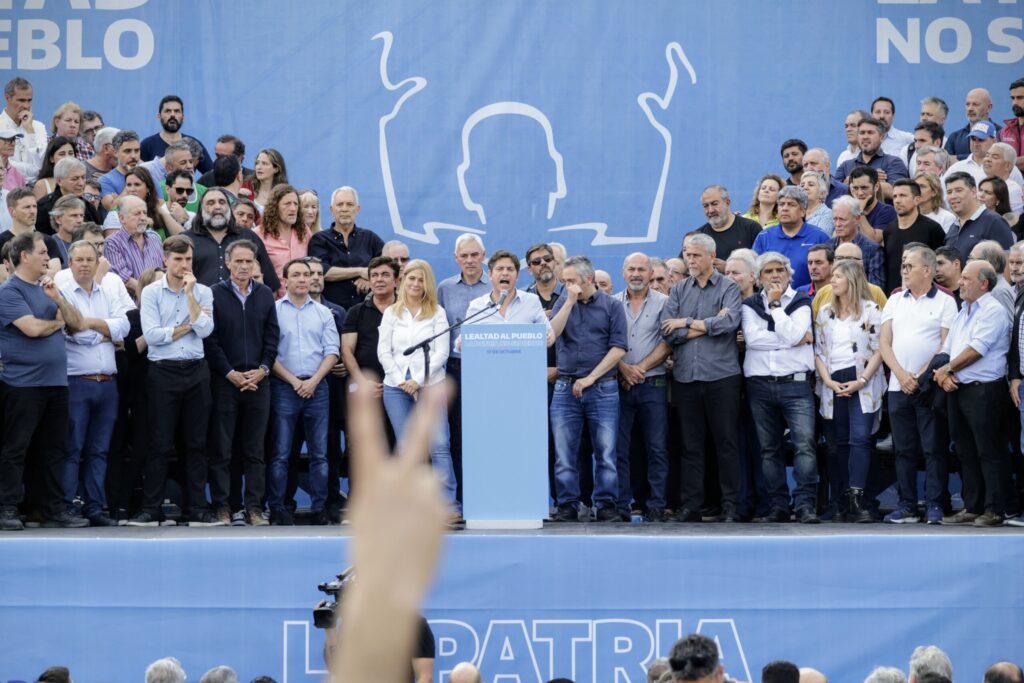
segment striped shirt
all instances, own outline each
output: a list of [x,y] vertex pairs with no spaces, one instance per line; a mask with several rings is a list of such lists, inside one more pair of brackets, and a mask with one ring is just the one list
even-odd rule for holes
[[158,267],[163,265],[163,251],[160,239],[155,233],[146,232],[144,246],[141,250],[133,238],[126,230],[121,229],[107,238],[104,255],[111,264],[111,269],[126,282],[130,279],[138,279],[143,271],[151,267]]

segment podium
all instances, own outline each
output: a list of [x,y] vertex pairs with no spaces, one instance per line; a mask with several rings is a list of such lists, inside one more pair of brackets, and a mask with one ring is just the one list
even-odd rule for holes
[[548,459],[548,418],[546,384],[546,331],[544,325],[480,324],[464,326],[461,333],[462,381],[463,514],[468,529],[540,529],[549,512]]

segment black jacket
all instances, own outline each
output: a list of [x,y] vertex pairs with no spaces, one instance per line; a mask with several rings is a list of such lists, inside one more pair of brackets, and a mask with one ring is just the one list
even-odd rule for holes
[[243,306],[235,293],[230,280],[224,280],[212,286],[214,305],[213,309],[214,331],[204,339],[205,356],[214,377],[225,377],[232,369],[243,372],[265,366],[270,370],[276,360],[280,335],[273,293],[266,285],[254,282],[252,290]]

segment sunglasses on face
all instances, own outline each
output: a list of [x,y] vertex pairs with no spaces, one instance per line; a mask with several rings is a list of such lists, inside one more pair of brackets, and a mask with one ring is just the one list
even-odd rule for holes
[[194,190],[191,186],[189,187],[173,187],[172,190],[177,194],[189,194]]
[[542,263],[550,263],[554,261],[554,257],[550,255],[546,255],[548,256],[538,257],[530,260],[530,265],[534,266],[538,266]]

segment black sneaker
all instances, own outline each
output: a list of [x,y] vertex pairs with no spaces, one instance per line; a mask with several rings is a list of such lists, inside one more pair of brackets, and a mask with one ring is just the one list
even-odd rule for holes
[[294,519],[291,513],[285,509],[271,510],[270,524],[277,526],[294,526]]
[[618,510],[613,507],[601,507],[597,509],[596,516],[596,522],[618,522],[622,521],[622,516]]
[[790,514],[788,510],[777,508],[773,508],[767,515],[755,519],[755,522],[762,523],[788,523],[790,520]]
[[322,510],[313,511],[309,519],[309,524],[316,526],[324,526],[328,524],[328,517],[326,511],[321,509]]
[[143,511],[130,518],[126,523],[127,526],[140,527],[155,527],[160,525],[160,521],[157,516],[151,513]]
[[89,525],[92,527],[115,527],[119,526],[118,521],[102,514],[89,518]]
[[678,511],[675,518],[677,522],[688,523],[698,523],[703,521],[701,512],[684,507]]
[[24,525],[18,515],[16,509],[7,508],[7,509],[0,510],[0,530],[7,531],[20,531],[25,529]]
[[817,524],[821,522],[814,509],[810,507],[802,507],[796,511],[796,521],[803,524]]
[[42,523],[42,527],[47,528],[82,528],[90,526],[88,520],[70,512],[65,510],[53,517],[44,519]]
[[575,505],[571,504],[559,505],[556,512],[551,517],[551,521],[556,522],[580,522],[579,511]]
[[665,521],[665,510],[662,508],[648,508],[644,515],[644,521],[651,523],[663,523]]
[[188,526],[193,527],[204,527],[227,526],[230,520],[226,521],[221,518],[217,515],[209,511],[193,513],[189,518]]

